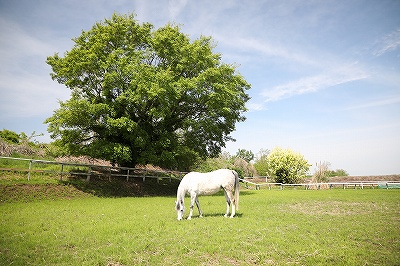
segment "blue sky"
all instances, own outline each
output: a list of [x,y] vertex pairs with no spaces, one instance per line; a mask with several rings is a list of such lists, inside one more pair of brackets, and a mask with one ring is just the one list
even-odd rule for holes
[[400,174],[400,1],[369,0],[299,1],[244,1],[236,0],[216,1],[162,0],[140,1],[76,0],[44,1],[18,0],[12,1],[0,0],[0,127],[29,134],[35,131],[46,135],[36,139],[42,142],[51,141],[44,121],[59,107],[58,100],[68,100],[71,91],[50,79],[50,67],[45,63],[46,57],[57,52],[62,54],[73,46],[72,38],[79,36],[82,30],[89,30],[94,23],[110,17],[114,11],[123,14],[134,12],[139,22],[151,22],[156,28],[171,22],[181,25],[182,31],[194,39],[201,35],[212,36],[217,45],[215,52],[221,53],[224,62],[238,64],[238,70],[252,86],[246,121],[238,124],[232,135],[237,141],[227,143],[225,151],[235,154],[239,148],[250,150],[256,154],[262,149],[272,149],[277,146],[300,152],[312,165],[312,173],[316,162],[329,161],[332,169],[345,169],[352,175]]

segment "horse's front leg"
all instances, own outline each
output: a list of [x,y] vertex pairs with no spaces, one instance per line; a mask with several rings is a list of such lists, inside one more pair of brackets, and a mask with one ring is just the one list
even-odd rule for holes
[[192,216],[193,212],[193,210],[196,199],[197,196],[195,194],[191,194],[191,200],[190,207],[190,211],[189,215],[187,219],[190,220]]

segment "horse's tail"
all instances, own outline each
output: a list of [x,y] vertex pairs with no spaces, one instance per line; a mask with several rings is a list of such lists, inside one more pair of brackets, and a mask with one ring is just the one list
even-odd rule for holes
[[239,177],[236,171],[232,171],[235,177],[235,186],[234,197],[236,210],[240,209],[239,208],[239,192],[240,188]]

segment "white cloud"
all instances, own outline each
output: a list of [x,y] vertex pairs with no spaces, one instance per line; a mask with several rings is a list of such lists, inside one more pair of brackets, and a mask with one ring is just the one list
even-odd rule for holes
[[260,94],[265,98],[265,102],[277,101],[282,99],[287,98],[298,95],[315,92],[324,89],[338,85],[350,82],[367,78],[368,74],[364,71],[356,66],[356,64],[350,64],[352,65],[347,65],[333,69],[319,75],[302,78],[295,81],[291,82],[281,85],[276,86],[270,89],[266,89]]
[[400,95],[398,96],[392,97],[384,99],[373,101],[358,105],[356,105],[345,108],[345,110],[351,110],[362,109],[367,108],[384,106],[389,105],[396,104],[400,103]]
[[29,117],[51,113],[57,106],[57,98],[64,99],[68,96],[69,90],[63,90],[49,77],[50,69],[45,62],[47,56],[54,53],[54,48],[51,43],[33,36],[24,30],[18,25],[0,18],[0,26],[2,33],[8,38],[1,38],[0,43],[0,109],[1,117]]
[[10,21],[0,18],[0,28],[3,36],[0,40],[1,54],[1,60],[2,65],[6,60],[15,59],[12,57],[22,57],[36,55],[44,56],[48,55],[49,51],[52,51],[52,47],[49,43],[45,42],[34,36],[24,30],[18,25]]
[[215,35],[215,39],[221,44],[234,50],[238,53],[248,53],[254,56],[275,57],[289,61],[309,65],[316,65],[317,63],[313,60],[304,54],[298,52],[294,49],[289,49],[281,45],[275,44],[246,36],[240,37],[220,35]]
[[57,84],[51,80],[50,75],[46,80],[40,75],[24,73],[24,77],[22,79],[11,73],[1,73],[1,79],[0,90],[2,95],[0,101],[0,112],[2,117],[30,117],[40,115],[49,114],[58,107],[57,99],[66,100],[69,96],[69,90]]
[[380,56],[388,52],[392,51],[396,49],[400,46],[400,28],[386,35],[376,43],[375,48],[373,52],[373,55],[378,56]]
[[246,106],[250,112],[255,111],[261,111],[266,110],[266,108],[264,104],[256,103],[250,100],[250,101]]
[[172,19],[176,19],[177,17],[185,7],[188,1],[189,0],[169,0],[168,4],[168,8],[170,16]]

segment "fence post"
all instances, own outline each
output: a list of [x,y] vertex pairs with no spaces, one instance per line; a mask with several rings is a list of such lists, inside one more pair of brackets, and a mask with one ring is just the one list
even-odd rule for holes
[[91,171],[91,167],[89,165],[88,167],[88,172],[86,181],[89,182],[90,180]]
[[32,160],[30,160],[29,163],[28,179],[28,181],[30,181],[30,177],[32,165]]
[[126,180],[129,181],[129,175],[130,169],[127,170],[127,175]]
[[61,168],[60,177],[60,181],[62,181],[63,169],[63,163],[61,163]]

